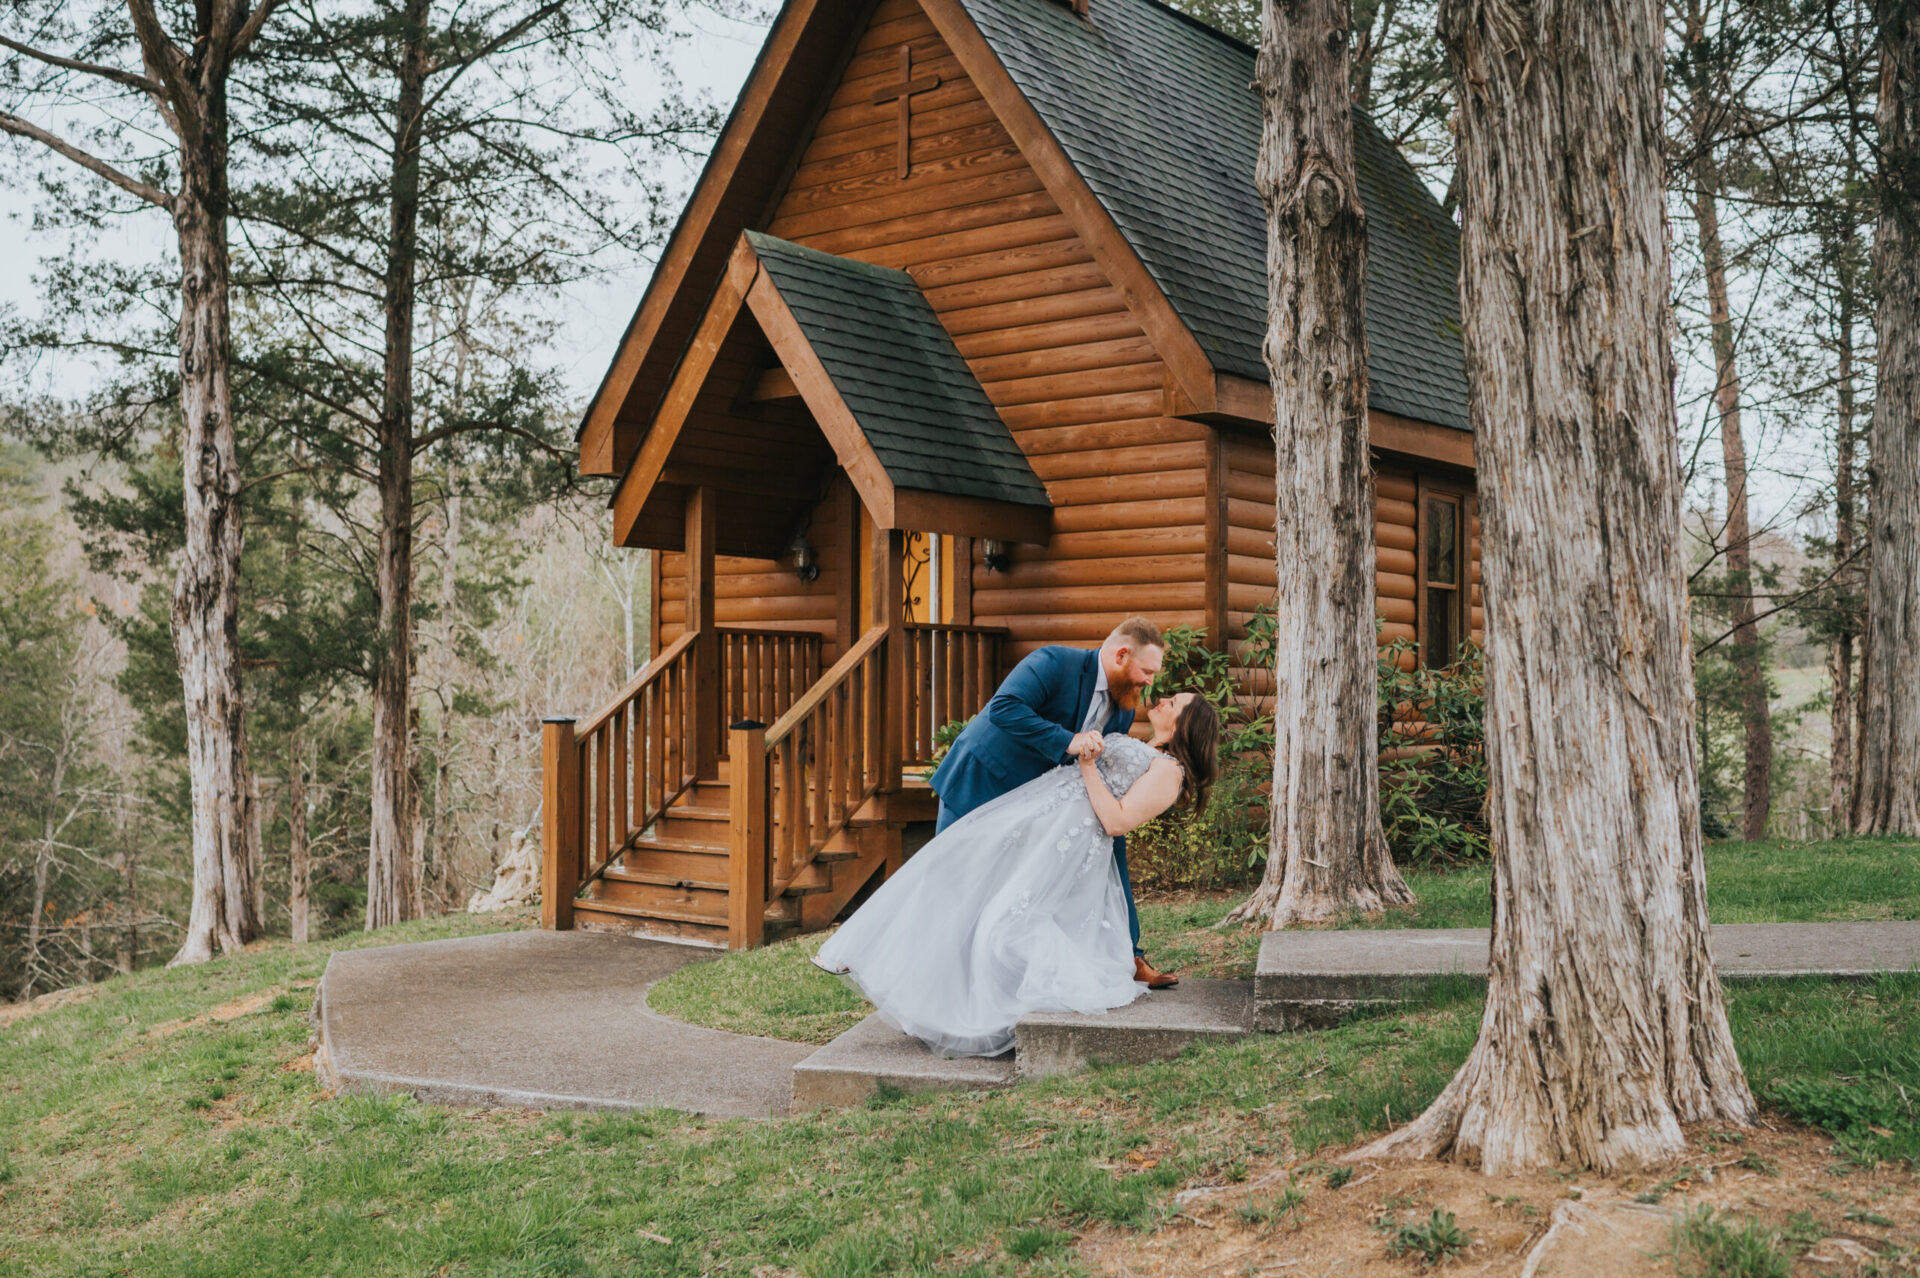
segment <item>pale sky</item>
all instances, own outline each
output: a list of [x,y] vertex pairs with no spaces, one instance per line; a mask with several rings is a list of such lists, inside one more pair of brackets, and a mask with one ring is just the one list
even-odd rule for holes
[[[653,263],[636,257],[589,282],[572,287],[560,302],[561,327],[549,357],[563,373],[569,392],[583,405],[599,382],[645,288]],[[727,19],[699,6],[688,10],[685,24],[692,33],[677,45],[672,60],[687,92],[705,91],[725,107],[733,101],[766,34],[766,26]],[[33,278],[41,259],[61,255],[67,248],[66,234],[36,235],[30,227],[37,191],[17,175],[0,192],[0,306],[12,307],[25,316],[40,314],[42,299]],[[95,370],[90,356],[49,355],[33,368],[24,387],[9,366],[0,394],[47,393],[70,399],[83,395]],[[105,238],[105,243],[126,260],[152,260],[171,250],[174,230],[161,210],[142,207]],[[693,163],[663,175],[676,191],[671,207],[679,207],[699,170]]]

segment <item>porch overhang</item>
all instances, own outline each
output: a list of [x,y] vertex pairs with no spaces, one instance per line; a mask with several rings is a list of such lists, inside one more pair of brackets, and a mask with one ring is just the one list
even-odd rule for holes
[[[1049,540],[1052,509],[1044,488],[919,289],[905,273],[826,254],[755,232],[743,232],[657,412],[612,497],[616,544],[680,550],[684,534],[680,513],[689,487],[711,487],[721,502],[717,548],[721,553],[771,558],[784,552],[788,532],[821,497],[833,470],[844,470],[876,527],[1039,544]],[[715,415],[758,426],[785,449],[782,466],[714,465],[720,430]],[[729,351],[737,364],[747,346],[766,353],[767,366],[716,387],[715,366]],[[828,449],[816,460],[805,455],[808,439]]]

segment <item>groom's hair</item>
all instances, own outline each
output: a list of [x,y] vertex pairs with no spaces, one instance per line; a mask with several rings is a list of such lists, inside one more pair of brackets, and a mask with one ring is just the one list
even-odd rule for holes
[[1165,648],[1164,640],[1158,627],[1150,620],[1142,616],[1133,616],[1119,623],[1109,635],[1109,641],[1125,639],[1134,650],[1149,647]]

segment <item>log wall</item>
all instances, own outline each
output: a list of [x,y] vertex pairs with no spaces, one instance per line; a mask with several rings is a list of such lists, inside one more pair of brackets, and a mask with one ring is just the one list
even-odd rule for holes
[[[1046,643],[1094,644],[1125,614],[1145,611],[1164,624],[1205,622],[1210,427],[1162,417],[1164,371],[1141,327],[914,0],[881,0],[827,104],[766,229],[772,234],[833,253],[907,270],[914,276],[1027,454],[1056,507],[1052,544],[1014,547],[1009,571],[990,574],[975,547],[971,576],[973,621],[1013,631],[1009,662]],[[723,557],[717,566],[721,623],[828,626],[838,566],[826,564],[822,537],[822,579],[804,591],[783,567]],[[939,75],[939,86],[912,99],[910,176],[897,176],[896,105],[872,103],[874,90],[897,83],[901,45],[911,47],[913,75]],[[685,613],[679,558],[662,555],[661,632],[670,641]]]
[[[1222,441],[1226,465],[1227,518],[1228,628],[1233,641],[1244,640],[1253,612],[1274,600],[1276,584],[1274,516],[1276,460],[1272,440],[1254,434],[1227,433]],[[1401,639],[1417,643],[1418,501],[1421,472],[1409,465],[1383,458],[1376,461],[1376,598],[1383,646]],[[1480,525],[1475,505],[1470,497],[1465,502],[1469,624],[1473,642],[1484,643],[1480,585]],[[1271,695],[1271,673],[1236,666],[1241,684],[1258,697]],[[1450,476],[1441,482],[1470,489],[1470,483]]]

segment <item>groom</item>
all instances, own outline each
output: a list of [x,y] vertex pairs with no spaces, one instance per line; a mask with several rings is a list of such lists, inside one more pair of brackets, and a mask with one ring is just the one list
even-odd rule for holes
[[[940,799],[936,834],[968,812],[1086,751],[1099,752],[1105,733],[1129,731],[1142,690],[1161,669],[1164,645],[1157,627],[1144,617],[1132,617],[1120,623],[1094,652],[1058,645],[1044,647],[1027,656],[1003,682],[988,705],[957,738],[930,781]],[[1136,966],[1134,979],[1160,990],[1177,984],[1177,977],[1152,969],[1141,951],[1139,925],[1126,862],[1125,838],[1114,839],[1114,851],[1125,892]]]

